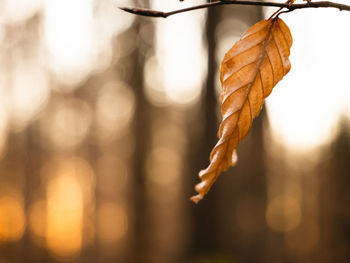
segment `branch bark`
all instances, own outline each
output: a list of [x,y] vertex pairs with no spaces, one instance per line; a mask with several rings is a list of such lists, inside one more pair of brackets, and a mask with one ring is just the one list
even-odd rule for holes
[[314,8],[333,8],[338,9],[341,11],[345,10],[346,11],[350,11],[350,5],[346,5],[338,3],[328,1],[324,1],[310,2],[303,4],[295,4],[291,5],[287,3],[264,2],[258,1],[249,1],[227,0],[221,0],[217,1],[204,4],[194,6],[182,9],[180,9],[168,12],[164,12],[155,10],[139,8],[119,7],[121,10],[137,15],[151,17],[159,17],[166,18],[173,15],[199,9],[208,8],[216,6],[225,5],[242,5],[259,6],[263,6],[278,7],[283,8],[289,11],[293,11],[297,9]]

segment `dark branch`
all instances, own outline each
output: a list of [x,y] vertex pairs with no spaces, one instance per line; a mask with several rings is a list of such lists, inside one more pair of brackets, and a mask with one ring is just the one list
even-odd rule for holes
[[259,6],[263,6],[278,7],[287,9],[291,11],[298,9],[311,8],[335,8],[341,10],[350,11],[350,6],[348,5],[341,4],[328,1],[309,2],[304,4],[296,4],[290,5],[287,3],[262,2],[258,1],[248,1],[226,0],[221,0],[212,2],[200,5],[198,5],[182,9],[172,11],[168,12],[163,12],[149,9],[137,8],[119,7],[120,9],[133,14],[138,15],[152,17],[161,17],[166,18],[166,17],[180,13],[186,12],[199,9],[207,8],[215,6],[224,5],[242,5]]

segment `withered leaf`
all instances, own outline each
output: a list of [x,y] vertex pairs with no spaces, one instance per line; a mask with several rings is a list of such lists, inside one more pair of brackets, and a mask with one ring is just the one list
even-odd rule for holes
[[259,113],[262,107],[264,99],[270,94],[273,88],[289,71],[291,66],[289,60],[290,50],[292,43],[292,37],[289,28],[280,18],[277,17],[266,20],[260,21],[249,29],[243,36],[226,54],[221,65],[221,76],[222,90],[220,98],[222,104],[221,106],[222,122],[219,128],[218,134],[219,140],[211,152],[210,157],[210,165],[199,173],[201,181],[194,189],[199,193],[190,199],[197,204],[207,193],[221,172],[236,164],[237,160],[236,148],[240,141],[244,139],[250,129],[253,120]]

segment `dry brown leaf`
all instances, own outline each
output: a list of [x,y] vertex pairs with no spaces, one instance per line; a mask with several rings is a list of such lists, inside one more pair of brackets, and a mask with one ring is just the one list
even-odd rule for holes
[[289,61],[290,49],[292,42],[292,37],[289,29],[286,25],[280,18],[276,17],[268,20],[264,20],[259,22],[250,28],[244,35],[226,54],[221,65],[221,76],[222,90],[220,98],[222,104],[221,106],[222,122],[219,128],[218,134],[219,140],[213,149],[210,155],[210,165],[204,170],[200,171],[199,175],[201,182],[194,188],[199,193],[190,199],[197,204],[207,193],[221,172],[236,164],[237,160],[236,148],[240,141],[244,139],[250,129],[252,121],[258,114],[262,107],[264,99],[270,94],[273,88],[289,71],[291,66]]

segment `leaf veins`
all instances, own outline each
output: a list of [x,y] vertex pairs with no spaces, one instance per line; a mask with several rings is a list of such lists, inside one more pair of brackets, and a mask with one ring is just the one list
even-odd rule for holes
[[262,107],[264,99],[270,94],[274,86],[289,72],[291,65],[289,60],[290,50],[292,43],[292,37],[289,28],[279,17],[266,20],[260,21],[249,29],[243,36],[226,54],[221,65],[221,75],[222,91],[220,96],[222,120],[218,133],[219,140],[211,152],[210,157],[210,163],[207,168],[199,172],[201,182],[195,186],[195,190],[199,193],[190,199],[197,204],[207,193],[221,172],[236,164],[237,160],[236,148],[240,141],[244,139],[250,129],[253,120],[259,113]]

